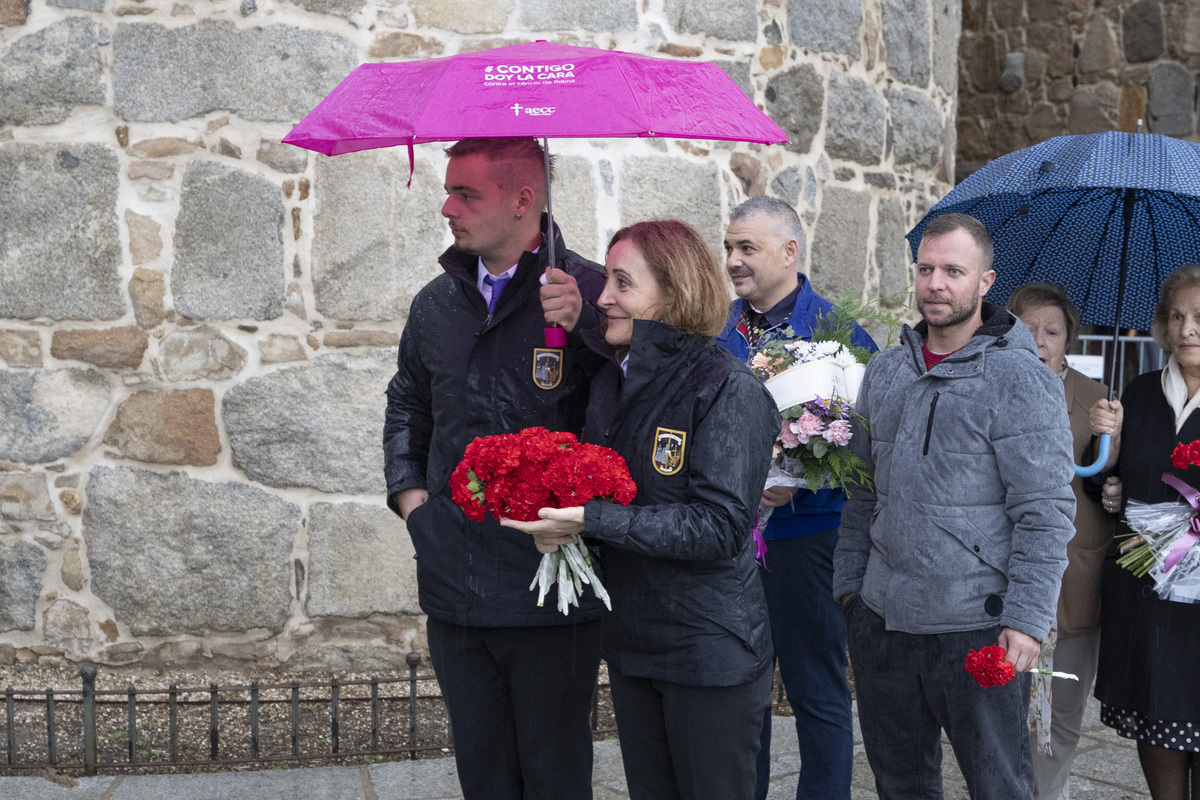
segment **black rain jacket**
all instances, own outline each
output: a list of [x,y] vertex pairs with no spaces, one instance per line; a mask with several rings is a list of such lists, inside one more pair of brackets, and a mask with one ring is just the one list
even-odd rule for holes
[[605,361],[583,342],[602,341],[606,317],[594,304],[604,286],[603,268],[567,250],[556,227],[556,266],[575,277],[584,301],[582,316],[561,356],[559,375],[542,373],[543,389],[535,379],[535,355],[546,350],[539,280],[548,259],[548,249],[524,253],[490,316],[476,284],[478,258],[451,247],[438,259],[445,272],[426,285],[415,297],[400,342],[397,371],[388,386],[384,436],[385,470],[389,505],[396,511],[395,492],[415,488],[427,489],[430,500],[411,512],[406,523],[415,548],[420,606],[431,617],[455,624],[485,627],[570,624],[598,619],[601,606],[586,587],[580,608],[565,616],[556,610],[553,592],[540,609],[529,587],[541,559],[529,534],[501,527],[489,513],[483,522],[470,522],[452,500],[448,480],[473,438],[539,427],[581,433],[590,380]]
[[752,530],[780,422],[773,399],[748,368],[709,338],[689,335],[662,323],[636,320],[626,376],[615,363],[607,364],[594,381],[587,416],[586,439],[613,448],[625,458],[639,490],[632,506],[594,500],[585,505],[586,535],[599,543],[605,584],[612,597],[613,611],[603,617],[604,658],[624,674],[694,686],[736,686],[758,677],[773,659],[766,604],[755,558]]

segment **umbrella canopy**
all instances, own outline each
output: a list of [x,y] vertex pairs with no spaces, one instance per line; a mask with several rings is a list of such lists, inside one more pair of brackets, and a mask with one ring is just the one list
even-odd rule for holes
[[996,280],[987,298],[1003,304],[1014,289],[1028,281],[1048,281],[1062,285],[1080,310],[1083,323],[1149,330],[1161,283],[1169,273],[1183,264],[1200,262],[1200,144],[1157,135],[1110,132],[1099,134],[1057,137],[998,158],[969,177],[932,208],[907,237],[915,257],[924,227],[933,217],[952,212],[970,214],[985,224],[994,239]]
[[282,140],[288,143],[331,155],[381,147],[487,136],[527,136],[561,138],[658,137],[714,139],[783,144],[788,137],[714,63],[676,61],[621,52],[538,41],[467,54],[418,61],[363,64],[351,73]]

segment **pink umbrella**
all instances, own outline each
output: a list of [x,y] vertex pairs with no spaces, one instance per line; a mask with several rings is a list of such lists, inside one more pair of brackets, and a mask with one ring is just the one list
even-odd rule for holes
[[[622,52],[538,41],[467,54],[418,61],[362,64],[352,72],[282,140],[287,143],[330,155],[407,144],[412,170],[413,144],[489,136],[531,136],[551,138],[662,137],[744,141],[771,144],[789,141],[783,131],[750,101],[734,81],[712,62],[675,61]],[[560,346],[565,337],[560,329],[547,329],[547,346]],[[553,236],[549,236],[550,264],[554,263]],[[548,214],[552,228],[552,210],[548,200]]]

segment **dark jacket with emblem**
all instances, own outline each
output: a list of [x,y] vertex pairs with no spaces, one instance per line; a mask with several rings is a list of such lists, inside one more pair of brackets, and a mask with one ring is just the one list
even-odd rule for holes
[[772,652],[765,598],[755,562],[752,529],[780,421],[772,399],[751,371],[710,339],[689,335],[662,323],[636,320],[626,376],[615,363],[605,366],[594,382],[587,415],[587,440],[613,448],[626,459],[638,490],[633,505],[623,507],[594,499],[585,506],[585,536],[599,543],[606,584],[614,609],[603,617],[604,659],[626,675],[696,686],[735,686],[752,680],[771,664]]
[[[539,279],[548,259],[548,249],[525,253],[490,317],[476,283],[478,258],[451,247],[438,259],[445,273],[429,282],[414,298],[400,342],[397,371],[388,386],[384,439],[385,469],[389,505],[395,510],[395,493],[412,488],[427,489],[430,500],[411,512],[406,523],[415,548],[420,608],[431,617],[455,624],[487,627],[567,624],[597,620],[602,606],[586,591],[579,609],[564,617],[550,601],[539,609],[529,587],[541,559],[529,534],[501,527],[490,514],[482,523],[468,520],[451,498],[449,478],[472,439],[536,426],[581,433],[590,380],[605,361],[584,344],[584,336],[602,339],[605,316],[594,304],[605,284],[601,267],[567,250],[556,228],[556,266],[575,277],[584,300],[583,314],[564,351],[546,351]],[[542,371],[535,376],[537,355]]]
[[1068,541],[1074,533],[1073,445],[1061,379],[1039,362],[1031,332],[1008,311],[984,301],[983,323],[966,345],[926,372],[922,349],[927,331],[925,323],[901,329],[901,344],[876,355],[868,366],[855,406],[870,428],[855,423],[851,449],[865,460],[874,479],[874,491],[855,485],[844,508],[835,558],[834,596],[860,592],[862,600],[886,621],[888,629],[925,635],[1006,626],[1044,641],[1053,622]]

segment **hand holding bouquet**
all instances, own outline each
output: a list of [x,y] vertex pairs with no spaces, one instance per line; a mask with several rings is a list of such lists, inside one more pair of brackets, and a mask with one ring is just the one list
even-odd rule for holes
[[[628,506],[637,492],[622,456],[607,447],[580,443],[573,434],[533,427],[515,433],[476,438],[467,446],[464,457],[449,479],[453,498],[468,518],[481,522],[490,510],[494,517],[528,522],[539,520],[538,509],[577,507],[596,497]],[[611,609],[610,599],[591,566],[591,555],[577,533],[570,544],[560,546],[555,553],[545,553],[530,589],[539,588],[538,604],[540,608],[550,587],[558,582],[558,610],[567,615],[570,605],[577,605],[584,583],[592,586],[597,596]]]
[[[978,651],[969,651],[965,660],[965,668],[982,688],[1005,685],[1016,676],[1014,665],[1005,659],[1005,649],[997,645],[984,646]],[[1034,668],[1028,672],[1072,680],[1079,680],[1075,675],[1038,668]]]

